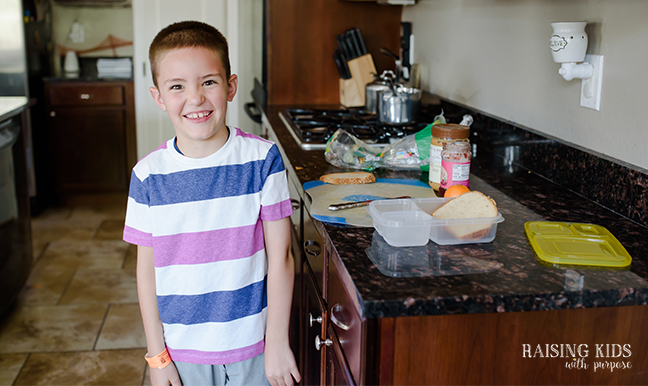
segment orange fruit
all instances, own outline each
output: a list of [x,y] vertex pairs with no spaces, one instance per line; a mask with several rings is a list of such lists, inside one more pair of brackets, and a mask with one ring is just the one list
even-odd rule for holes
[[461,196],[460,195],[467,192],[471,192],[469,188],[463,185],[453,185],[451,186],[445,191],[444,196],[445,198]]

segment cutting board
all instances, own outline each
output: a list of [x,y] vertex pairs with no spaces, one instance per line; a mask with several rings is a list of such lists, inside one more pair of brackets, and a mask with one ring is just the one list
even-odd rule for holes
[[376,183],[348,185],[336,185],[325,183],[321,181],[311,181],[304,184],[304,189],[312,199],[310,213],[313,218],[323,222],[366,227],[373,227],[373,222],[367,211],[367,206],[336,211],[329,211],[327,206],[338,203],[364,201],[370,199],[375,199],[408,196],[419,198],[436,197],[434,190],[419,180],[397,179],[386,179],[378,178]]

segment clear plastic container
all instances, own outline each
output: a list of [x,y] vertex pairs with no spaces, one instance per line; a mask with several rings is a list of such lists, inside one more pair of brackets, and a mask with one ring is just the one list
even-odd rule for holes
[[[496,217],[486,218],[462,219],[451,219],[443,220],[432,217],[432,223],[430,229],[429,238],[437,244],[442,245],[468,244],[475,243],[487,243],[493,241],[496,235],[497,228],[497,224],[505,220],[499,212]],[[427,214],[430,214],[447,202],[454,198],[418,198],[420,199],[412,199],[416,207]]]
[[384,200],[372,201],[369,205],[367,209],[373,220],[374,227],[389,245],[398,247],[411,246],[422,246],[428,244],[430,232],[430,227],[433,221],[433,217],[419,209],[411,199],[394,199],[392,200]]
[[449,245],[479,243],[487,243],[493,241],[496,235],[497,224],[505,220],[500,213],[494,218],[454,219],[443,220],[432,217],[431,213],[453,198],[419,198],[415,199],[382,200],[372,201],[368,207],[368,211],[372,218],[374,227],[389,245],[398,247],[427,245],[428,239],[439,245]]

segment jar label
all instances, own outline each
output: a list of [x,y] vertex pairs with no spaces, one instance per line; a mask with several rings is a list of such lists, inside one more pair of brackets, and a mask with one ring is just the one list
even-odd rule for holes
[[440,186],[446,189],[453,185],[464,185],[469,188],[470,166],[470,162],[462,163],[458,163],[442,160],[441,179]]
[[441,153],[443,148],[440,146],[431,145],[430,152],[429,177],[429,181],[434,183],[439,184],[441,180]]

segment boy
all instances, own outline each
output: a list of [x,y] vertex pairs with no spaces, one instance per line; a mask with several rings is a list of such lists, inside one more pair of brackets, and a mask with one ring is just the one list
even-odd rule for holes
[[160,31],[151,44],[149,54],[154,84],[150,91],[157,105],[168,114],[174,126],[176,136],[139,161],[132,173],[124,233],[124,241],[138,245],[137,282],[139,301],[146,336],[152,385],[194,386],[211,385],[293,385],[293,376],[299,383],[300,377],[287,339],[294,273],[294,261],[290,252],[290,203],[284,166],[276,145],[235,128],[227,128],[225,121],[227,106],[237,92],[238,76],[230,74],[227,41],[219,31],[204,23],[188,21],[173,24]]

